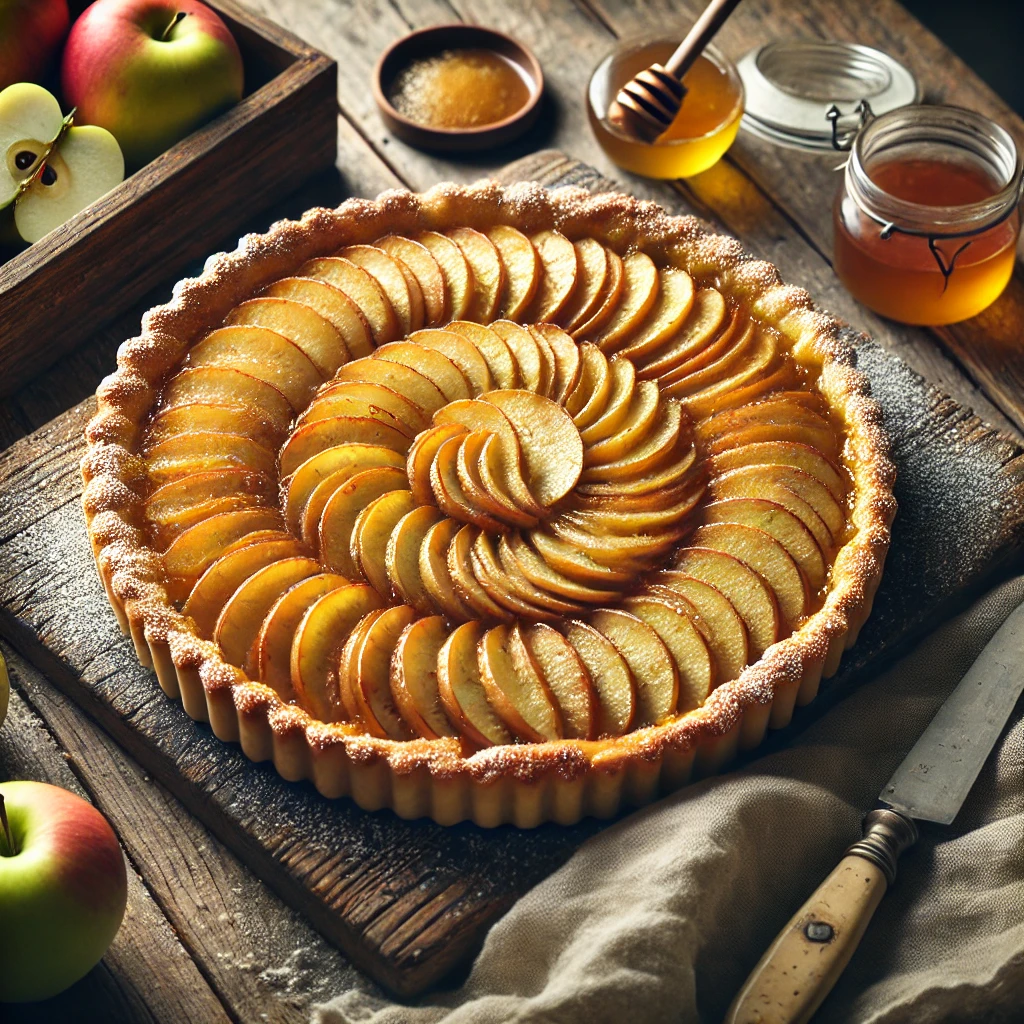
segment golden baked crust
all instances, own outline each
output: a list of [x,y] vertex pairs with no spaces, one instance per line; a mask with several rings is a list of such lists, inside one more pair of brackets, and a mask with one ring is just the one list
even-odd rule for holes
[[[101,579],[123,629],[132,635],[140,661],[154,667],[163,689],[225,741],[238,741],[252,760],[271,760],[287,780],[310,779],[325,796],[349,795],[367,809],[390,807],[403,817],[429,816],[444,824],[470,819],[486,827],[509,822],[525,828],[550,820],[569,824],[586,815],[606,816],[722,766],[737,749],[757,746],[768,728],[787,724],[795,704],[813,699],[822,675],[830,675],[866,620],[881,575],[895,509],[892,466],[878,408],[835,319],[815,309],[807,292],[782,283],[774,266],[752,258],[731,238],[706,234],[693,218],[671,217],[655,205],[616,194],[594,196],[573,187],[549,191],[529,183],[503,188],[485,181],[473,186],[440,185],[422,195],[390,190],[374,201],[353,199],[334,210],[310,209],[300,221],[279,222],[265,235],[245,236],[234,253],[212,255],[200,277],[178,282],[171,302],[146,313],[141,335],[121,345],[117,370],[98,388],[98,413],[87,428],[88,450],[82,461],[85,513]],[[198,341],[223,322],[233,308],[309,260],[387,236],[469,227],[485,230],[504,223],[529,233],[554,228],[573,241],[592,237],[621,255],[641,250],[659,264],[682,267],[699,286],[713,287],[781,341],[814,390],[824,397],[832,421],[845,439],[840,458],[848,476],[847,523],[820,606],[734,679],[715,688],[702,705],[679,716],[614,737],[500,744],[478,749],[461,737],[397,741],[368,735],[352,723],[319,721],[226,661],[218,644],[201,638],[194,623],[169,596],[163,556],[152,547],[142,505],[151,488],[147,459],[140,453],[149,420],[168,378]]]

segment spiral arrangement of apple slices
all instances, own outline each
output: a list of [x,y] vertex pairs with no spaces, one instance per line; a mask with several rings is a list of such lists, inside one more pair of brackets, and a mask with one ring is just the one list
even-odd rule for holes
[[848,479],[840,459],[842,440],[820,398],[774,333],[675,266],[659,266],[642,251],[621,256],[595,240],[497,227],[384,238],[311,261],[234,309],[222,325],[196,344],[167,384],[142,446],[151,486],[144,508],[151,540],[162,553],[170,594],[226,659],[314,716],[395,740],[460,736],[473,745],[615,736],[699,707],[715,685],[732,679],[819,605],[846,526]]

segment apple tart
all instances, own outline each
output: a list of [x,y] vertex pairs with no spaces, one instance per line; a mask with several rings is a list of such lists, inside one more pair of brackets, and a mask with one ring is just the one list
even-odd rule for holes
[[889,543],[893,475],[879,410],[836,323],[735,242],[631,197],[486,183],[349,201],[242,239],[236,252],[212,256],[200,277],[180,282],[170,303],[150,311],[98,392],[98,411],[87,430],[84,507],[100,575],[116,615],[167,694],[254,760],[271,760],[285,779],[310,779],[323,794],[412,817],[524,826],[610,815],[721,766],[813,698],[867,618]]

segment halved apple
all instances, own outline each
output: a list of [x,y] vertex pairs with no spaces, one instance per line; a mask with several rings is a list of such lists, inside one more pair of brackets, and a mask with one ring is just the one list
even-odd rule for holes
[[350,355],[355,358],[365,357],[372,352],[374,345],[370,325],[356,303],[341,289],[327,281],[306,277],[296,276],[277,280],[266,288],[263,295],[275,298],[291,299],[309,306],[330,323],[340,334]]
[[523,388],[540,394],[544,382],[545,364],[536,338],[525,328],[511,321],[497,320],[492,323],[489,328],[503,340],[514,358]]
[[412,605],[425,614],[429,614],[436,609],[424,584],[419,567],[419,557],[425,536],[432,526],[441,521],[442,515],[432,505],[420,505],[402,518],[395,527],[388,541],[385,557],[385,566],[388,578],[395,593],[406,603]]
[[365,615],[382,607],[381,597],[369,585],[351,584],[327,592],[308,608],[299,623],[294,636],[290,658],[290,673],[295,693],[301,706],[315,718],[324,722],[340,721],[344,716],[338,685],[337,669],[338,657],[351,631]]
[[333,285],[349,297],[359,310],[370,327],[376,345],[380,346],[399,337],[399,324],[390,301],[374,277],[348,260],[338,256],[327,256],[313,259],[302,265],[297,272],[296,276],[325,281]]
[[641,382],[636,387],[625,419],[613,434],[588,446],[584,458],[584,466],[615,462],[624,458],[647,436],[660,410],[663,414],[667,410],[660,408],[660,395],[658,385],[653,382]]
[[581,381],[566,403],[566,409],[573,417],[575,425],[581,431],[596,421],[605,410],[612,392],[613,376],[607,357],[595,346],[588,342],[580,344],[581,366]]
[[422,293],[425,309],[425,324],[432,326],[440,325],[448,319],[447,291],[444,277],[436,260],[429,250],[417,242],[399,235],[390,235],[376,242],[377,246],[391,255],[401,260],[404,266],[408,267],[417,280]]
[[612,358],[609,364],[611,376],[611,389],[606,403],[595,420],[579,430],[583,443],[588,447],[614,434],[624,423],[631,407],[636,385],[635,367],[629,360],[621,358]]
[[427,740],[457,735],[457,731],[450,723],[441,703],[438,682],[438,657],[449,633],[442,615],[434,615],[409,623],[398,639],[391,664],[390,685],[392,698],[398,712],[413,732]]
[[416,332],[409,337],[408,341],[429,349],[434,349],[446,357],[457,366],[469,383],[472,397],[478,396],[496,387],[487,361],[476,346],[463,334],[447,330],[431,329]]
[[398,605],[386,609],[371,622],[349,665],[350,676],[362,721],[373,735],[396,740],[413,739],[413,733],[399,714],[392,697],[390,681],[391,659],[400,635],[417,617],[415,610],[405,605]]
[[670,267],[659,270],[660,285],[657,299],[644,321],[638,325],[627,346],[620,351],[623,356],[637,362],[677,337],[694,305],[694,284],[689,274],[679,268]]
[[354,563],[360,574],[385,598],[390,597],[390,587],[386,564],[386,554],[391,534],[401,519],[416,507],[416,502],[408,490],[387,492],[372,501],[359,514],[353,527],[350,552]]
[[467,432],[465,427],[456,423],[441,423],[426,430],[416,438],[409,450],[406,462],[407,475],[412,493],[417,503],[421,505],[432,504],[434,500],[431,471],[437,452],[446,441],[464,436]]
[[692,307],[686,319],[672,338],[658,350],[637,356],[638,375],[643,379],[655,379],[697,358],[703,360],[695,368],[710,362],[714,355],[713,345],[717,345],[719,351],[728,344],[734,327],[733,321],[726,322],[727,311],[724,297],[716,289],[702,288],[695,293]]
[[453,540],[463,525],[456,520],[446,518],[427,529],[419,553],[419,572],[424,588],[436,606],[450,619],[457,622],[475,618],[474,611],[468,607],[454,589],[448,569],[448,554]]
[[423,410],[403,396],[385,386],[361,381],[341,381],[331,385],[319,395],[296,421],[297,426],[320,419],[327,419],[336,416],[372,416],[397,427],[412,438],[429,425],[429,418]]
[[[364,270],[377,282],[387,299],[397,322],[397,336],[404,336],[423,327],[423,297],[414,278],[412,289],[397,260],[382,249],[374,246],[358,244],[345,247],[336,254]],[[414,305],[417,313],[414,318]]]
[[437,506],[446,514],[464,523],[472,523],[489,530],[500,531],[504,528],[503,523],[476,506],[465,494],[460,483],[457,470],[458,455],[464,438],[460,434],[442,442],[430,466],[430,480],[432,493]]
[[514,388],[522,385],[518,364],[504,339],[489,327],[467,321],[454,321],[446,326],[445,331],[457,334],[465,339],[477,349],[487,363],[497,387],[502,388]]
[[483,687],[477,654],[478,643],[483,633],[483,627],[479,622],[471,621],[455,628],[442,647],[437,659],[437,674],[439,695],[448,717],[468,739],[482,747],[512,742],[512,735],[490,705]]
[[505,225],[496,225],[486,232],[487,236],[497,249],[505,270],[503,291],[499,305],[500,316],[512,320],[518,320],[534,298],[541,279],[541,263],[537,252],[527,236],[513,227]]
[[817,450],[806,445],[790,442],[777,441],[756,443],[722,453],[711,460],[711,472],[717,476],[737,468],[758,464],[792,467],[810,475],[821,482],[837,501],[841,502],[846,494],[847,486],[841,470]]
[[447,402],[471,398],[472,389],[467,379],[460,369],[446,356],[437,350],[416,344],[410,341],[398,341],[383,346],[377,349],[373,358],[393,362],[412,368],[434,383]]
[[624,259],[624,288],[617,307],[606,324],[600,330],[592,334],[591,338],[605,353],[617,351],[636,333],[656,302],[661,287],[657,268],[649,256],[641,252],[633,252]]
[[576,251],[578,274],[576,286],[571,297],[559,314],[559,320],[569,332],[590,319],[601,305],[602,297],[610,276],[610,262],[606,248],[593,238],[584,238],[573,243]]
[[512,617],[509,611],[492,600],[478,581],[473,571],[471,552],[478,530],[472,526],[465,526],[454,535],[447,552],[446,564],[449,577],[457,595],[465,605],[473,610],[477,617],[499,621],[509,621]]
[[524,322],[556,321],[560,312],[568,303],[574,291],[579,273],[576,251],[572,243],[558,231],[546,230],[533,235],[530,239],[540,259],[542,267],[542,277],[534,299],[522,317]]
[[481,323],[488,323],[496,317],[504,289],[505,270],[496,246],[486,235],[467,226],[448,231],[447,236],[458,245],[471,268],[473,279],[473,297],[465,319]]
[[607,481],[618,481],[641,478],[650,480],[651,476],[664,469],[677,451],[683,432],[684,422],[680,405],[672,401],[660,403],[663,414],[656,426],[636,445],[618,460],[593,465],[583,471],[581,481],[588,483]]
[[430,415],[446,404],[446,398],[436,384],[422,373],[399,362],[369,357],[345,364],[338,370],[337,381],[361,381],[381,385],[403,396]]
[[448,316],[453,320],[465,319],[474,295],[474,284],[472,271],[462,251],[452,240],[441,234],[431,231],[425,231],[416,236],[415,240],[429,250],[437,263],[444,278],[448,300]]
[[171,378],[164,392],[162,403],[164,410],[185,406],[202,405],[234,407],[261,410],[283,437],[287,432],[293,418],[293,409],[287,398],[275,387],[246,373],[232,369],[208,367],[181,370]]
[[285,435],[272,420],[258,409],[242,405],[219,405],[194,403],[162,409],[149,423],[145,433],[145,445],[153,445],[173,437],[196,432],[233,434],[248,438],[267,449],[276,451]]
[[555,366],[554,379],[550,389],[550,397],[560,405],[565,405],[569,395],[575,388],[581,375],[581,360],[579,348],[570,336],[560,328],[552,324],[542,324],[531,325],[529,329],[539,341],[544,341],[553,353]]
[[593,685],[597,698],[597,711],[596,732],[598,736],[620,736],[629,731],[635,723],[638,705],[637,686],[629,665],[617,647],[602,633],[582,620],[571,619],[565,623],[566,640],[579,656]]
[[597,733],[599,710],[597,694],[585,665],[577,652],[561,633],[544,623],[534,623],[525,627],[515,626],[513,632],[520,631],[522,638],[559,710],[565,738],[574,739],[594,739]]
[[411,440],[405,432],[379,419],[372,417],[351,417],[339,416],[307,423],[295,430],[281,449],[279,458],[280,472],[283,478],[294,472],[306,461],[326,449],[348,444],[361,444],[389,448],[403,455],[408,452]]
[[569,327],[571,335],[577,340],[592,338],[603,328],[618,307],[624,290],[625,280],[624,262],[612,249],[606,249],[609,274],[597,307],[589,319]]

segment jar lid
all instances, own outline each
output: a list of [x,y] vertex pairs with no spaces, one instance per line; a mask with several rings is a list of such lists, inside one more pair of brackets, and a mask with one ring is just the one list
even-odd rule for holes
[[918,82],[910,71],[888,54],[860,44],[803,40],[780,40],[752,50],[738,62],[737,69],[745,87],[746,99],[742,127],[755,135],[783,145],[810,150],[833,150],[835,135],[841,137],[859,126],[865,100],[875,116],[919,100]]

